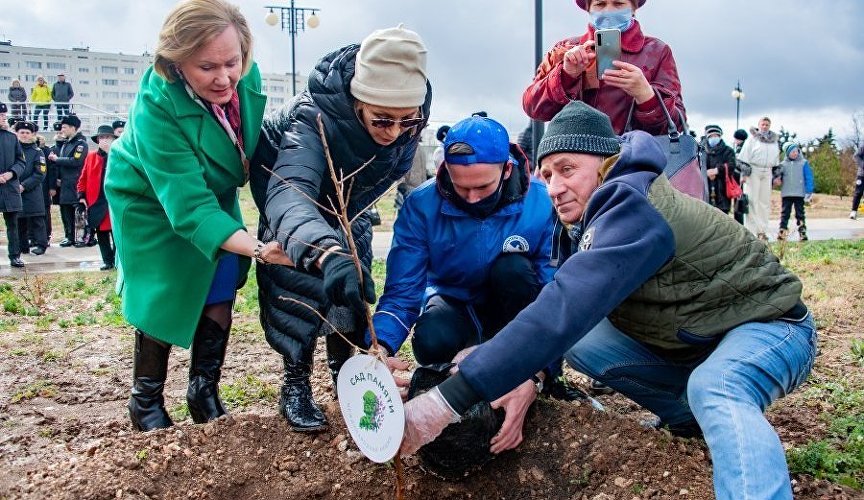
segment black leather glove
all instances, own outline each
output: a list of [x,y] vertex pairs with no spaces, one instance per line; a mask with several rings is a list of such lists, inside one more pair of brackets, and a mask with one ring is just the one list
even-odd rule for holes
[[359,279],[354,261],[345,255],[332,254],[323,261],[321,268],[323,274],[324,290],[331,302],[336,305],[349,307],[359,312],[365,311],[364,300],[371,304],[376,301],[375,285],[370,272],[366,267],[361,265],[363,276],[363,289],[361,290]]

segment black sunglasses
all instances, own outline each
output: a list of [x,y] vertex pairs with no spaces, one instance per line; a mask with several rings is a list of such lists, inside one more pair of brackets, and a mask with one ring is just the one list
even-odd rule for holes
[[398,124],[401,128],[405,129],[415,127],[421,125],[425,119],[421,116],[419,117],[396,120],[391,118],[374,118],[370,119],[370,122],[373,127],[382,129],[391,128],[394,124]]

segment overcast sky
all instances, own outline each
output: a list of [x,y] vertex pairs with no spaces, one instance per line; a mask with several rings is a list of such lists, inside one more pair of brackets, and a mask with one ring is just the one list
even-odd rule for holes
[[[720,123],[729,139],[735,123],[735,102],[730,94],[739,78],[746,96],[742,103],[741,127],[753,126],[761,115],[771,116],[778,131],[781,125],[807,139],[823,135],[832,126],[841,139],[851,132],[851,113],[864,110],[864,0],[815,1],[811,0],[650,0],[636,14],[647,34],[660,38],[672,47],[682,82],[684,99],[691,127],[700,132],[707,123]],[[305,75],[319,57],[340,46],[359,41],[375,29],[403,23],[420,34],[428,48],[428,70],[434,93],[432,120],[451,123],[481,108],[502,122],[515,134],[529,122],[521,109],[521,94],[534,75],[534,1],[526,0],[297,0],[297,6],[320,8],[320,27],[298,34],[296,53],[297,72]],[[58,48],[85,46],[97,51],[136,53],[153,50],[162,21],[174,2],[169,0],[75,0],[36,0],[16,2],[4,0],[0,12],[0,36],[18,45]],[[264,23],[267,1],[235,0],[250,21],[255,39],[255,57],[264,72],[290,72],[291,65],[289,35]],[[544,0],[544,51],[564,37],[583,34],[589,17],[570,0]]]

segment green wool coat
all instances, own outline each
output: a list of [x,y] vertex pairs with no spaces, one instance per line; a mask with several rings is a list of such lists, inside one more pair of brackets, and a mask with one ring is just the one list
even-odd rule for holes
[[[190,98],[182,82],[168,83],[151,68],[144,75],[123,134],[112,146],[105,181],[105,192],[109,206],[117,252],[118,268],[117,292],[121,295],[123,313],[128,322],[149,335],[166,342],[189,348],[222,252],[219,247],[238,229],[245,229],[239,206],[237,190],[246,180],[239,153],[224,130],[212,115]],[[243,140],[246,155],[251,158],[259,137],[266,98],[260,91],[262,79],[255,64],[238,85]],[[249,271],[250,259],[241,256],[241,277]]]

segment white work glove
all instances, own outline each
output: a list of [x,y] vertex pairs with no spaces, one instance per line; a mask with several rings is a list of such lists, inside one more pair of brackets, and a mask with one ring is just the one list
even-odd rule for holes
[[444,399],[438,388],[438,386],[408,401],[405,406],[405,431],[400,451],[401,456],[412,455],[423,446],[433,441],[449,424],[459,422],[461,419]]

